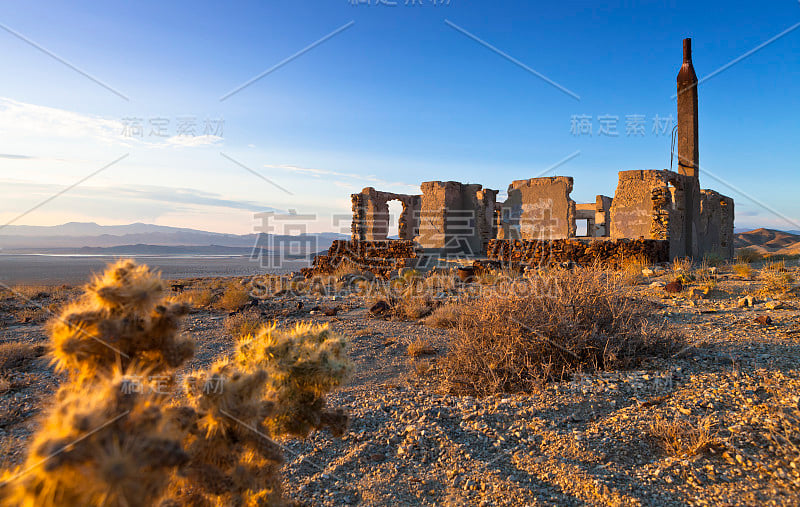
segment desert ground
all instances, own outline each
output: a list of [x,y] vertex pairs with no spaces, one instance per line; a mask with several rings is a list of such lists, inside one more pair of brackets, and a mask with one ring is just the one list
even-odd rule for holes
[[[796,262],[707,265],[630,266],[615,275],[620,299],[647,309],[649,322],[674,343],[638,348],[627,357],[602,355],[604,361],[578,360],[560,370],[538,364],[523,376],[496,381],[457,369],[482,358],[459,358],[473,328],[464,318],[506,279],[527,280],[519,273],[490,273],[465,283],[448,270],[431,275],[407,272],[389,283],[358,278],[350,272],[304,281],[294,276],[254,278],[184,278],[173,296],[195,304],[180,328],[197,342],[194,358],[183,367],[185,372],[232,354],[237,337],[273,320],[285,327],[302,320],[325,323],[348,340],[353,369],[348,382],[328,395],[328,406],[346,409],[350,426],[340,439],[322,430],[305,439],[283,439],[286,462],[281,471],[285,498],[300,505],[783,505],[800,503],[800,301],[795,290]],[[80,285],[16,286],[4,291],[0,303],[0,464],[4,469],[24,462],[28,443],[63,379],[48,362],[47,322],[82,291]],[[569,266],[539,270],[540,276],[579,276],[592,268]],[[553,342],[553,336],[541,338],[568,358],[582,352]],[[420,281],[436,276],[439,283],[433,291]]]

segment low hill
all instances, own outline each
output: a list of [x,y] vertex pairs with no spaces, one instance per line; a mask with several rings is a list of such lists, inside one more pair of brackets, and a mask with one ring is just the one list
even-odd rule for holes
[[749,248],[763,254],[774,254],[795,255],[800,254],[800,235],[783,231],[761,228],[755,230],[736,234],[734,244],[736,249],[743,248]]

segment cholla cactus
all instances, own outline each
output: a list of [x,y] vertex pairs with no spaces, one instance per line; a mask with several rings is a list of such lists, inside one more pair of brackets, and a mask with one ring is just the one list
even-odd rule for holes
[[115,376],[92,390],[76,389],[76,383],[59,390],[58,400],[34,438],[26,462],[15,470],[7,471],[0,479],[0,504],[11,506],[76,506],[105,505],[134,507],[151,505],[164,493],[172,468],[187,462],[188,456],[180,443],[187,417],[178,417],[182,410],[165,410],[159,395],[139,393],[137,377]]
[[328,427],[335,434],[343,433],[347,418],[342,412],[325,410],[325,395],[343,381],[350,369],[350,363],[346,356],[346,343],[343,338],[333,334],[327,325],[298,324],[294,329],[280,330],[274,324],[245,337],[238,347],[234,361],[219,361],[207,371],[189,375],[185,386],[189,402],[198,415],[197,425],[186,448],[190,456],[189,464],[184,468],[184,483],[176,484],[174,499],[180,503],[200,503],[198,497],[211,504],[222,505],[276,505],[281,503],[279,469],[282,459],[280,448],[272,439],[290,435],[305,436],[313,430]]
[[266,399],[274,403],[274,409],[266,421],[271,435],[291,435],[305,437],[313,430],[328,427],[334,435],[340,435],[345,429],[347,418],[342,412],[325,410],[325,394],[343,382],[350,370],[351,364],[346,355],[346,340],[331,331],[328,324],[316,325],[309,323],[299,323],[291,330],[279,330],[276,324],[264,327],[254,336],[248,336],[240,343],[234,360],[236,365],[244,371],[252,372],[263,369],[267,374]]
[[87,285],[85,294],[79,301],[67,307],[50,325],[53,361],[58,371],[68,371],[73,380],[89,380],[117,368],[124,371],[130,366],[153,373],[176,368],[193,355],[193,341],[176,335],[180,319],[190,308],[185,304],[164,302],[164,285],[158,274],[150,271],[146,265],[136,265],[132,260],[121,260]]
[[60,389],[56,404],[43,421],[24,465],[0,477],[0,505],[48,506],[78,506],[101,505],[136,507],[160,502],[164,505],[274,505],[282,503],[279,468],[282,461],[280,446],[271,439],[291,435],[305,436],[312,430],[328,426],[336,434],[343,432],[347,417],[342,412],[325,410],[325,394],[342,382],[351,366],[346,357],[344,339],[333,334],[327,326],[301,324],[286,332],[269,325],[240,343],[234,360],[224,360],[186,377],[184,399],[171,401],[142,378],[174,379],[175,369],[193,355],[193,341],[178,337],[179,318],[189,309],[184,305],[165,301],[160,276],[130,261],[121,261],[86,286],[86,294],[50,326],[54,361],[58,369],[69,373],[72,381]]
[[173,499],[180,504],[208,503],[218,505],[281,505],[281,494],[279,468],[283,460],[280,447],[271,439],[263,422],[274,411],[274,404],[264,400],[266,373],[263,369],[244,374],[227,361],[219,361],[207,371],[194,373],[187,377],[185,387],[187,395],[198,416],[196,424],[186,442],[186,449],[190,457],[189,463],[182,472],[183,479],[173,486]]

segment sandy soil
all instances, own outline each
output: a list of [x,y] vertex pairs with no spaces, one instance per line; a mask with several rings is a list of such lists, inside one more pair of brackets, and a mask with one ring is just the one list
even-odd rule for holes
[[[668,296],[662,288],[649,286],[658,276],[630,288],[632,294],[658,303],[658,317],[666,318],[688,336],[693,345],[672,357],[649,360],[636,370],[586,373],[530,394],[477,398],[450,394],[437,375],[437,359],[447,353],[448,332],[418,323],[372,318],[362,297],[278,296],[262,302],[258,308],[265,320],[277,318],[286,323],[302,319],[331,323],[333,328],[349,337],[355,372],[349,383],[330,396],[330,406],[346,408],[352,417],[348,433],[341,440],[319,432],[308,439],[283,441],[287,459],[284,474],[287,497],[309,505],[783,505],[800,503],[800,456],[796,440],[800,378],[800,301],[793,297],[773,301],[756,297],[755,307],[739,307],[739,296],[755,292],[758,283],[728,274],[719,276],[717,288],[702,299],[690,299],[686,292]],[[5,466],[22,461],[25,443],[36,427],[36,419],[60,381],[42,359],[33,359],[1,373],[10,386],[0,396],[0,462]],[[233,340],[222,331],[226,312],[203,310],[188,316],[185,330],[197,338],[198,353],[188,368],[201,366],[232,351]],[[665,449],[653,422],[663,420],[684,431],[709,425],[711,445],[684,456]],[[24,323],[7,318],[0,332],[0,344],[19,341],[39,345],[47,343],[39,316]],[[417,359],[407,355],[408,345],[421,337],[436,351],[432,356]],[[5,299],[3,315],[18,314],[26,304]],[[327,317],[311,310],[316,306],[340,308],[337,316]],[[771,324],[756,323],[756,316],[770,316]]]

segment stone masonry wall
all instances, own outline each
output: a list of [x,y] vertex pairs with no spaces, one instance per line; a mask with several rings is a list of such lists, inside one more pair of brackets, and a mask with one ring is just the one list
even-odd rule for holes
[[489,235],[494,233],[494,214],[496,191],[488,189],[484,190],[480,184],[467,184],[451,181],[431,181],[421,183],[422,194],[419,227],[419,234],[415,239],[423,248],[437,250],[443,254],[452,253],[478,254],[483,251],[484,243],[490,239]]
[[695,235],[696,220],[688,198],[699,192],[694,178],[665,170],[636,170],[620,172],[618,186],[610,208],[610,237],[614,239],[628,238],[638,239],[670,240],[670,258],[695,255],[696,246],[689,240]]
[[732,199],[712,190],[701,190],[700,215],[698,237],[702,251],[706,254],[716,255],[725,259],[733,259],[734,250],[733,239],[734,203]]
[[346,241],[341,240],[333,242],[326,254],[315,256],[312,267],[301,270],[304,275],[308,277],[314,274],[329,274],[333,272],[343,263],[355,264],[364,271],[368,271],[381,276],[387,276],[391,271],[415,265],[419,250],[414,241],[408,240],[362,241]]
[[573,178],[561,176],[515,180],[508,188],[508,198],[503,204],[501,210],[501,221],[502,227],[498,234],[498,239],[561,239],[575,236],[576,230],[575,218],[576,210],[575,203],[570,197],[573,187]]
[[365,187],[361,193],[351,195],[353,218],[351,226],[351,235],[354,240],[378,241],[387,239],[390,220],[388,202],[394,200],[400,201],[403,207],[401,214],[398,218],[398,235],[401,240],[412,240],[418,232],[421,195],[409,195],[378,191],[371,187]]
[[619,266],[636,257],[643,257],[652,263],[669,262],[669,241],[640,239],[634,240],[623,239],[615,240],[594,240],[560,239],[556,240],[491,240],[487,252],[489,259],[509,263],[519,263],[549,265],[550,264],[570,261],[586,266],[599,262],[614,266]]

